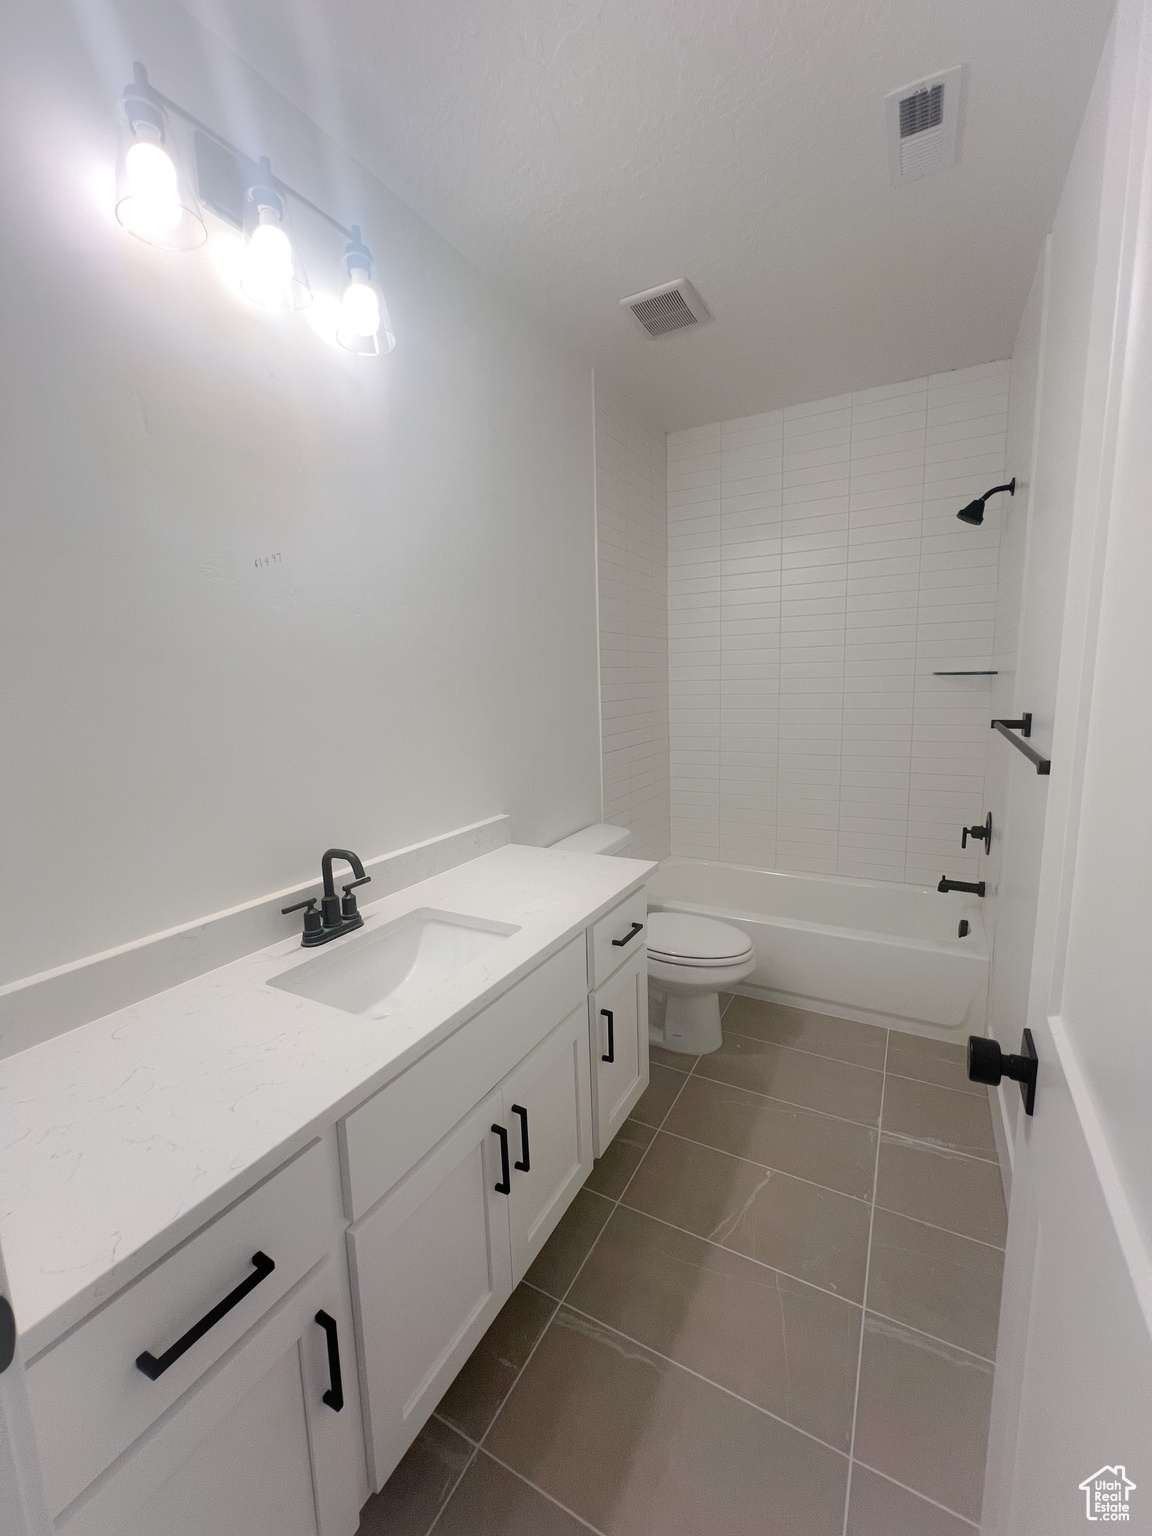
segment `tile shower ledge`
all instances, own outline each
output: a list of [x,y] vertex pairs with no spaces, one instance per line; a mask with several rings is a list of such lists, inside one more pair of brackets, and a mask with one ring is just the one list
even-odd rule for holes
[[334,948],[425,907],[517,926],[519,930],[384,1022],[358,1017],[265,984],[303,958],[296,938],[287,939],[0,1062],[0,1227],[13,1302],[28,1354],[35,1354],[310,1141],[458,1028],[646,880],[655,865],[509,844],[364,907],[365,929]]

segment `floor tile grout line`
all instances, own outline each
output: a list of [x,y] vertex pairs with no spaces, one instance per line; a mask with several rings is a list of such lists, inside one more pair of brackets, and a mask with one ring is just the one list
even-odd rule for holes
[[[653,1134],[661,1134],[700,1148],[779,1175],[861,1204],[869,1204],[868,1199],[786,1170],[726,1150],[670,1130],[663,1125]],[[865,1128],[871,1130],[877,1128]]]
[[942,1226],[888,1207],[877,1201],[877,1209],[934,1230],[988,1247],[1002,1254],[1005,1252],[1005,1246],[972,1236],[971,1234],[960,1232],[955,1229]]
[[799,1276],[788,1270],[752,1256],[652,1214],[637,1207],[626,1204],[623,1195],[617,1204],[622,1208],[696,1240],[738,1259],[742,1259],[777,1275],[849,1305],[862,1309],[863,1303]]
[[858,1458],[854,1458],[855,1464],[918,1498],[966,1524],[976,1531],[980,1529],[979,1525],[956,1511],[916,1489]]
[[[865,1333],[866,1311],[872,1249],[880,1152],[882,1144],[882,1135],[878,1133],[872,1180],[872,1190],[865,1267],[863,1300],[855,1385],[853,1400],[842,1528],[842,1536],[847,1536],[857,1424],[860,1384]],[[881,1090],[880,1125],[883,1120],[884,1090],[886,1086],[888,1049],[891,1035],[889,1030],[885,1044],[885,1068]]]
[[720,1392],[729,1398],[798,1433],[847,1460],[848,1452],[768,1408],[749,1399],[722,1383],[716,1381],[690,1366],[678,1361],[618,1328],[604,1322],[567,1301],[564,1308],[598,1328],[619,1338]]
[[876,1309],[864,1306],[863,1310],[868,1315],[929,1340],[946,1348],[953,1349],[974,1359],[994,1367],[995,1360],[963,1346],[881,1312]]
[[[747,1164],[752,1167],[760,1168],[803,1183],[831,1194],[863,1204],[870,1204],[869,1199],[795,1173],[728,1150],[669,1129],[666,1124],[667,1115],[659,1127],[654,1127],[640,1121],[635,1122],[653,1133],[653,1139],[657,1135],[665,1135],[682,1142]],[[1000,1252],[1004,1252],[1004,1245],[975,1237],[971,1234],[917,1217],[885,1205],[877,1199],[875,1203],[878,1209],[935,1230],[992,1248]],[[929,1144],[902,1137],[893,1137],[901,1145],[930,1146]],[[989,1160],[968,1156],[962,1153],[953,1153],[949,1150],[949,1155],[960,1157],[972,1162],[985,1163]],[[594,1190],[588,1191],[614,1204],[619,1202]],[[885,1135],[892,1137],[892,1133],[881,1132],[881,1138]],[[990,1166],[998,1166],[994,1162]]]
[[835,1062],[837,1064],[856,1068],[866,1072],[883,1073],[883,1067],[874,1067],[864,1063],[814,1050],[755,1035],[749,1035],[734,1027],[724,1029],[725,1036],[733,1035],[778,1049],[791,1051],[797,1054],[802,1054],[818,1060]]
[[458,1476],[452,1483],[450,1489],[437,1510],[430,1524],[426,1529],[425,1536],[431,1536],[434,1529],[469,1469],[475,1461],[479,1453],[479,1446],[473,1442],[469,1442],[471,1446],[470,1453],[464,1466]]
[[602,1532],[589,1521],[506,1462],[488,1450],[481,1451],[478,1447],[477,1455],[484,1455],[574,1519],[588,1530],[594,1532],[596,1536],[603,1536]]
[[[760,1090],[746,1087],[745,1085],[710,1076],[706,1073],[693,1072],[702,1081],[712,1083],[718,1086],[752,1094],[758,1098],[796,1110],[816,1115],[845,1124],[855,1125],[871,1130],[881,1129],[879,1117],[875,1120],[856,1120],[844,1115],[837,1115],[829,1111],[815,1108],[799,1101],[784,1099],[777,1095],[764,1093]],[[883,1095],[883,1074],[876,1074],[882,1078],[881,1095]]]
[[957,1088],[947,1084],[936,1082],[930,1079],[916,1077],[907,1072],[900,1072],[889,1070],[885,1075],[900,1078],[905,1081],[914,1082],[923,1086],[929,1086],[950,1093],[958,1094],[970,1098],[982,1099],[986,1096],[977,1088]]
[[901,1145],[924,1148],[931,1151],[999,1168],[999,1163],[994,1151],[989,1155],[961,1150],[948,1144],[887,1129],[881,1124],[879,1128],[882,1135]]

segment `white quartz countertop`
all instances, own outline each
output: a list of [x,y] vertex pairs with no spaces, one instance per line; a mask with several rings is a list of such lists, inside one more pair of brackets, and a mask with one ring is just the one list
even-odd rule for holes
[[509,844],[364,907],[365,928],[318,951],[323,955],[421,907],[517,926],[514,933],[388,1019],[372,1021],[267,985],[268,979],[297,965],[310,954],[290,938],[0,1062],[0,1234],[17,1321],[29,1355],[40,1350],[356,1105],[376,1091],[647,880],[655,864]]

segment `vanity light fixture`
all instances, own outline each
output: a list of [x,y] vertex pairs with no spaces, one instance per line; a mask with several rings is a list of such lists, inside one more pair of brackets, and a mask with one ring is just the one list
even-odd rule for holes
[[[122,92],[123,120],[117,170],[116,216],[124,228],[149,244],[184,251],[205,244],[207,234],[200,201],[245,237],[239,285],[245,298],[269,309],[300,310],[310,305],[313,295],[292,235],[287,205],[291,198],[344,238],[338,302],[327,300],[338,313],[334,337],[345,350],[370,357],[391,351],[397,342],[383,297],[374,278],[372,257],[358,226],[346,227],[301,193],[273,175],[268,157],[255,161],[152,85],[143,64],[135,63],[133,82]],[[193,128],[200,199],[183,169],[169,126],[169,113]]]
[[956,514],[959,520],[975,526],[981,525],[984,517],[985,504],[990,497],[1005,491],[1014,496],[1015,492],[1015,477],[1007,484],[996,486],[978,498],[967,505]]
[[134,79],[122,93],[122,121],[117,165],[116,216],[122,227],[146,243],[169,250],[191,250],[206,243],[207,231],[196,200],[173,147],[164,105],[151,87],[143,64],[134,64]]
[[365,355],[374,355],[394,349],[396,340],[382,295],[373,280],[371,252],[362,240],[359,226],[353,225],[343,258],[347,274],[347,281],[342,294],[336,339],[346,350]]

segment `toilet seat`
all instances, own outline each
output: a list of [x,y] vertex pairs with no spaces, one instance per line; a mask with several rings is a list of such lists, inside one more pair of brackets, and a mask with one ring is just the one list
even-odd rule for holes
[[695,914],[675,912],[649,912],[647,943],[649,956],[662,964],[708,970],[728,968],[747,959],[753,952],[752,942],[745,933],[731,925]]

